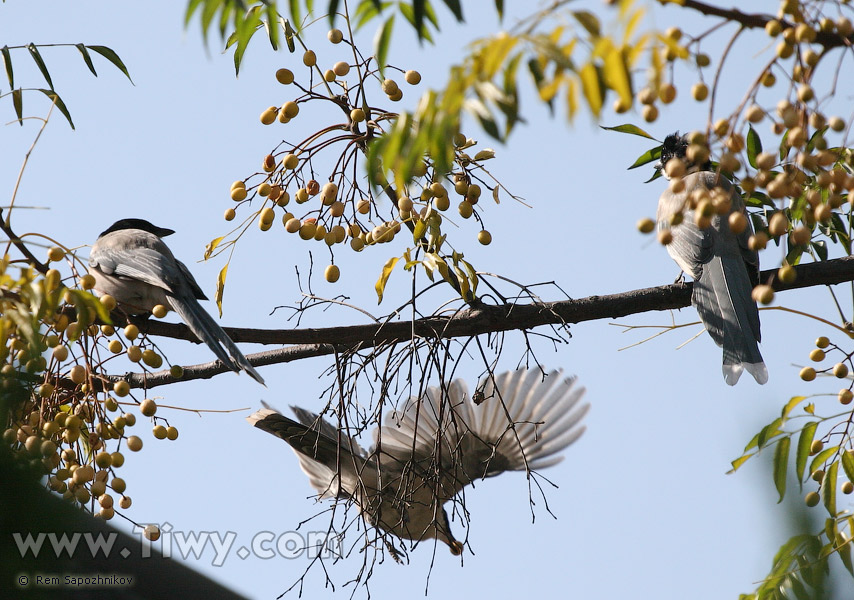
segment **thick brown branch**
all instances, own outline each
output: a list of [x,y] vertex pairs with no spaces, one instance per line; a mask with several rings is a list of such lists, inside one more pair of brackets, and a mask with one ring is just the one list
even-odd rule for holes
[[[525,304],[484,305],[460,311],[449,317],[430,317],[411,322],[406,321],[315,329],[273,330],[224,328],[234,341],[267,344],[298,344],[285,348],[247,355],[253,366],[263,366],[330,354],[337,349],[369,348],[380,344],[401,342],[412,338],[413,334],[418,337],[447,338],[470,336],[503,331],[529,329],[544,325],[557,325],[609,318],[617,318],[644,312],[677,309],[690,306],[692,283],[667,285],[602,296],[592,296],[575,300]],[[786,285],[776,280],[777,269],[762,271],[761,281],[770,284],[778,291],[822,285],[830,285],[854,280],[854,256],[798,266],[796,282]],[[185,325],[151,321],[144,326],[149,334],[196,341]],[[123,377],[134,387],[153,387],[178,381],[166,371],[150,374],[133,373]],[[212,377],[228,370],[217,361],[210,363],[186,367],[181,381]]]
[[[685,0],[680,3],[671,3],[674,5],[692,9],[705,15],[719,17],[731,22],[736,22],[747,28],[764,28],[769,21],[776,19],[780,21],[784,28],[794,27],[795,24],[782,19],[778,19],[772,15],[752,13],[745,13],[735,8],[725,9],[695,0]],[[851,45],[854,41],[854,35],[846,37],[833,32],[817,31],[815,43],[827,48]]]

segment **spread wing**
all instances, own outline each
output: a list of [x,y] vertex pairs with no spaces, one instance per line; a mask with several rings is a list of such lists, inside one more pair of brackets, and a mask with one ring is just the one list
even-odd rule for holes
[[442,473],[442,496],[449,497],[477,479],[493,476],[509,470],[530,470],[548,467],[563,459],[557,454],[578,438],[585,429],[579,424],[590,407],[586,404],[579,405],[585,389],[574,387],[574,378],[563,378],[558,370],[544,378],[539,370],[518,369],[486,380],[479,385],[483,400],[479,405],[473,401],[463,380],[455,380],[445,389],[430,387],[421,399],[411,398],[402,409],[389,413],[381,429],[375,432],[375,445],[379,450],[383,471],[404,469],[407,464],[426,473]]

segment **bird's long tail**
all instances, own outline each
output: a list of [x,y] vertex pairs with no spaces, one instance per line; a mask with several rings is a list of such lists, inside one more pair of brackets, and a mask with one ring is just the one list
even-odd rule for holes
[[188,297],[170,296],[170,302],[173,308],[197,338],[206,344],[223,363],[230,369],[236,371],[243,370],[254,379],[265,386],[264,380],[222,328],[218,325],[210,315],[194,298]]
[[758,347],[760,339],[760,324],[757,306],[751,295],[752,285],[740,257],[716,256],[704,266],[700,279],[694,283],[693,302],[707,330],[717,345],[723,347],[723,373],[727,384],[734,386],[745,368],[760,385],[768,381],[767,369]]

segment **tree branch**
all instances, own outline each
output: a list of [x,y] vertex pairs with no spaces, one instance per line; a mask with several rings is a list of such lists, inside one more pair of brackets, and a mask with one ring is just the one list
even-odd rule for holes
[[[690,306],[692,283],[659,286],[603,296],[592,296],[575,300],[522,304],[482,305],[460,311],[449,317],[437,316],[410,321],[400,321],[314,329],[276,330],[223,328],[234,341],[267,344],[297,344],[290,347],[246,355],[252,365],[257,367],[331,354],[338,351],[368,348],[383,344],[404,342],[415,337],[440,338],[465,337],[512,330],[523,330],[545,325],[561,325],[608,318],[617,318],[644,312],[678,309]],[[854,256],[795,266],[797,278],[791,285],[777,281],[777,268],[761,272],[761,281],[772,286],[778,291],[854,281]],[[166,370],[154,373],[130,373],[125,376],[111,376],[113,380],[125,379],[134,388],[145,387],[149,388],[188,380],[209,378],[229,370],[220,362],[214,362],[185,367],[183,377],[177,380]],[[155,321],[150,321],[139,328],[148,334],[192,341],[197,341],[185,325]]]
[[[680,7],[689,8],[708,16],[719,17],[730,22],[736,22],[747,28],[764,28],[767,23],[772,20],[779,20],[784,28],[796,27],[794,23],[765,14],[745,13],[735,8],[725,9],[695,0],[684,0],[678,3],[669,3]],[[854,43],[854,35],[846,37],[834,32],[817,31],[815,43],[827,48],[848,46]]]

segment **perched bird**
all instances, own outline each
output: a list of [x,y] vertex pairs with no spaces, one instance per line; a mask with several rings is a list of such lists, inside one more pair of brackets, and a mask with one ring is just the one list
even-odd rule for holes
[[206,344],[229,369],[236,371],[243,370],[261,384],[265,382],[229,337],[197,301],[207,299],[192,275],[184,264],[175,258],[161,238],[173,234],[173,230],[158,227],[143,219],[121,219],[101,233],[90,252],[88,272],[95,278],[95,290],[102,294],[109,294],[115,298],[119,308],[130,315],[148,314],[157,304],[172,307],[197,338]]
[[[745,212],[744,202],[726,177],[712,171],[709,162],[699,165],[692,163],[686,156],[688,141],[677,133],[667,136],[663,145],[659,167],[682,179],[685,188],[677,193],[668,188],[660,195],[657,212],[658,230],[670,230],[672,241],[666,245],[668,252],[686,274],[694,278],[692,302],[711,337],[723,350],[723,374],[727,384],[735,386],[745,368],[760,385],[768,381],[768,373],[758,347],[761,336],[758,308],[752,297],[753,287],[758,284],[759,272],[758,253],[748,247],[748,241],[753,231],[748,218],[743,230],[736,234],[730,227],[730,214]],[[691,200],[700,204],[707,200],[710,204],[703,207],[707,214],[698,216],[691,206]],[[676,158],[682,160],[686,169],[675,163],[676,169],[666,169],[669,160]]]
[[460,555],[464,545],[453,536],[444,504],[458,494],[467,484],[511,470],[534,470],[554,465],[564,458],[557,454],[577,439],[586,429],[578,424],[589,410],[589,404],[579,404],[585,388],[573,387],[574,378],[563,378],[558,370],[543,379],[541,371],[522,369],[482,381],[473,401],[463,380],[455,380],[444,390],[430,386],[421,398],[410,398],[401,409],[387,414],[384,425],[373,432],[374,444],[366,453],[353,438],[308,410],[292,407],[298,422],[267,408],[248,416],[249,423],[288,442],[320,497],[352,500],[370,525],[410,541],[436,539],[448,545],[452,554]]

